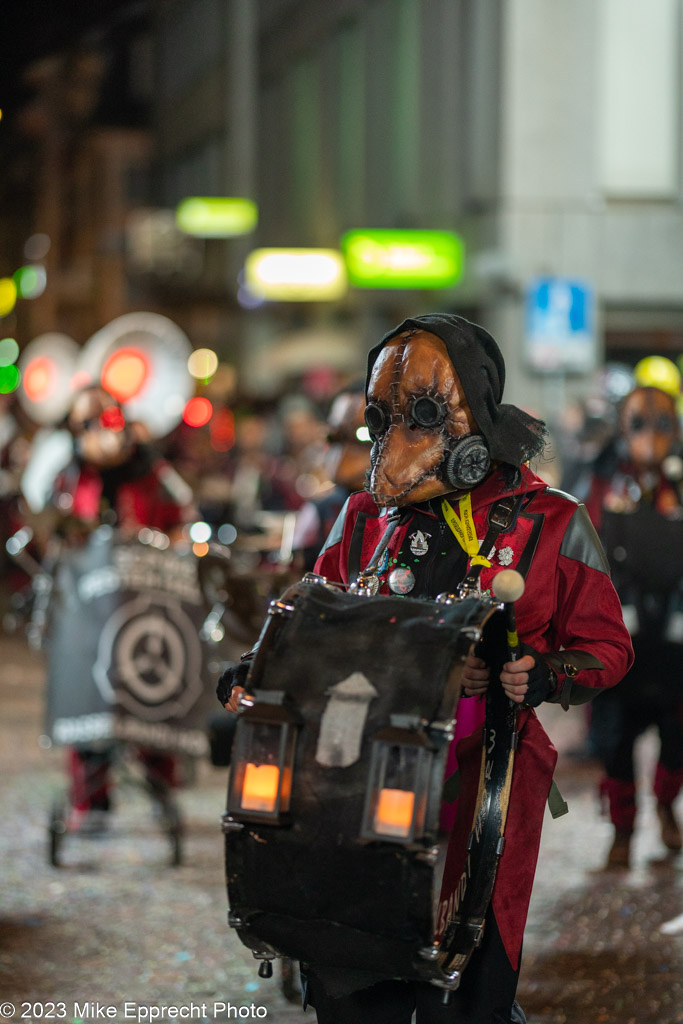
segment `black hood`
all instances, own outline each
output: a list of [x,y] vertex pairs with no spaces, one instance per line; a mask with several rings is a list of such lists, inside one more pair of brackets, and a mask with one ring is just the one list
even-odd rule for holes
[[383,347],[395,336],[410,329],[420,329],[436,335],[444,342],[451,362],[458,374],[466,398],[480,434],[485,438],[492,459],[517,467],[543,451],[546,440],[545,424],[513,405],[501,404],[505,380],[505,363],[498,345],[485,329],[455,314],[435,313],[407,319],[387,333],[369,352],[366,382],[366,392],[375,361]]

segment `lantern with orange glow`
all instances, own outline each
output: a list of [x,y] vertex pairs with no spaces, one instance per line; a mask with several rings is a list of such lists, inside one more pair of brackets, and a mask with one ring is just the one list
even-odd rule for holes
[[361,834],[362,838],[409,844],[423,837],[432,784],[432,767],[435,761],[436,749],[420,726],[407,727],[403,716],[392,716],[392,724],[374,736]]
[[232,766],[228,800],[228,812],[238,820],[283,824],[287,823],[290,806],[298,717],[286,704],[284,691],[257,691],[255,703],[241,713],[236,732],[232,755]]

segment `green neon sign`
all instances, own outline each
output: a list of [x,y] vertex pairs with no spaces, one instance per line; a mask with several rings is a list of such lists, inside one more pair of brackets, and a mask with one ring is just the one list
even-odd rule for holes
[[258,219],[258,207],[254,201],[243,198],[221,197],[188,197],[180,202],[176,209],[175,215],[177,228],[186,234],[198,237],[213,238],[234,237],[250,233],[255,229]]
[[432,230],[359,229],[347,232],[341,239],[341,248],[345,258],[349,282],[356,287],[371,288],[433,289],[450,287],[461,278],[464,264],[464,246],[461,237],[452,232]]

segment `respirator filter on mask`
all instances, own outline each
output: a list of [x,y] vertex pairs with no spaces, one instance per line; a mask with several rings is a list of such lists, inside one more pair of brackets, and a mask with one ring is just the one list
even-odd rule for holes
[[448,485],[455,490],[469,490],[476,486],[484,480],[490,468],[491,463],[490,454],[484,439],[480,434],[469,434],[451,443],[442,465],[443,476]]

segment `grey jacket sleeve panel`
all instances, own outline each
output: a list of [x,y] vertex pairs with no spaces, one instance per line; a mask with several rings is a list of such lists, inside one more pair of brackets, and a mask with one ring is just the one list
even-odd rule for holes
[[347,499],[342,508],[324,544],[319,553],[318,558],[327,550],[342,541],[345,522],[350,498]]
[[583,504],[577,503],[576,508],[567,526],[560,549],[560,555],[579,561],[591,568],[610,576],[610,568],[597,533],[591,521],[586,508]]

